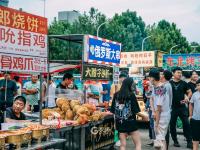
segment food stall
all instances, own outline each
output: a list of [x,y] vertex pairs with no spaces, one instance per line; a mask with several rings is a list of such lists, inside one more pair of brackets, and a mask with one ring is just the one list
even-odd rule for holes
[[[0,55],[0,71],[17,73],[18,72],[26,74],[34,73],[41,74],[47,71],[48,52],[47,43],[47,18],[42,17],[20,11],[6,7],[0,6],[1,13],[6,15],[6,19],[4,19],[0,22],[2,37],[0,41],[1,48]],[[0,149],[28,149],[51,148],[56,144],[65,142],[65,139],[54,139],[50,137],[49,127],[42,125],[38,122],[34,123],[30,121],[25,121],[21,124],[17,121],[14,126],[12,123],[1,123],[2,127],[0,133]],[[9,91],[7,84],[9,79],[5,78],[5,88],[0,92],[5,92],[6,96],[8,89]],[[2,116],[3,116],[5,121],[6,112],[5,110]],[[6,104],[7,100],[5,95],[4,103]],[[21,19],[17,18],[20,16]]]
[[[52,109],[42,109],[42,121],[43,125],[47,125],[51,127],[50,132],[55,137],[66,139],[65,145],[66,149],[74,150],[78,149],[83,150],[92,150],[99,149],[105,147],[113,148],[114,142],[114,117],[110,113],[105,111],[107,108],[101,108],[106,105],[96,105],[89,103],[86,98],[86,86],[83,86],[82,92],[77,90],[70,90],[68,89],[62,94],[57,95],[58,98],[56,102],[57,107]],[[62,40],[70,42],[74,42],[78,44],[82,45],[82,61],[79,60],[75,61],[81,62],[81,74],[82,84],[85,85],[92,82],[106,82],[112,79],[113,75],[112,65],[119,64],[120,58],[121,44],[116,42],[89,35],[50,35],[49,38],[52,39]],[[50,53],[51,55],[51,48]]]
[[22,123],[2,123],[3,129],[0,133],[1,140],[0,145],[1,149],[32,149],[45,148],[49,148],[58,144],[59,143],[63,143],[67,140],[63,139],[55,139],[51,137],[50,136],[50,130],[49,126],[40,125],[39,123],[26,122]]
[[[40,112],[36,114],[31,113],[29,114],[30,121],[24,122],[19,126],[18,122],[16,126],[9,123],[4,124],[4,129],[0,131],[0,143],[1,149],[30,149],[53,148],[57,147],[61,149],[80,150],[90,149],[94,150],[109,146],[113,146],[114,142],[114,117],[108,112],[103,112],[94,105],[86,103],[85,96],[85,89],[83,89],[83,93],[77,90],[68,90],[63,95],[59,95],[56,102],[57,106],[56,108],[42,110],[42,94],[40,94]],[[0,6],[0,9],[7,14],[8,19],[2,20],[4,21],[1,25],[3,32],[7,38],[3,38],[0,43],[3,48],[0,53],[1,64],[0,69],[2,71],[6,71],[30,73],[40,73],[40,91],[42,88],[42,73],[51,73],[50,66],[50,61],[51,49],[47,49],[51,43],[47,43],[47,27],[48,23],[46,18]],[[92,70],[90,74],[94,74],[104,80],[104,78],[109,78],[111,73],[109,69],[103,69],[106,67],[110,68],[113,65],[119,64],[120,58],[121,44],[119,43],[93,36],[87,35],[50,35],[49,39],[53,38],[56,39],[72,42],[82,45],[81,53],[82,55],[81,61],[75,61],[81,64],[81,72],[86,69],[85,73],[87,73],[88,64],[91,64],[93,68],[96,67],[101,67]],[[14,22],[15,17],[11,17],[17,14],[26,20],[19,24]],[[12,32],[12,37],[6,34]],[[84,82],[82,73],[82,84]],[[70,60],[67,61],[71,64]]]

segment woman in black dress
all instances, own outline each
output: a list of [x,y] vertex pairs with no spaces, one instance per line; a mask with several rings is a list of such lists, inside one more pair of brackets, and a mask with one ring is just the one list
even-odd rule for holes
[[146,120],[149,118],[140,113],[140,109],[135,95],[134,92],[134,82],[132,78],[126,78],[123,82],[121,88],[119,92],[115,93],[113,99],[111,108],[111,112],[115,115],[115,120],[116,128],[120,134],[120,141],[121,143],[120,150],[125,150],[126,148],[126,140],[127,136],[131,136],[136,148],[136,150],[141,150],[141,143],[140,136],[137,125],[136,120],[136,115],[140,116],[141,117]]

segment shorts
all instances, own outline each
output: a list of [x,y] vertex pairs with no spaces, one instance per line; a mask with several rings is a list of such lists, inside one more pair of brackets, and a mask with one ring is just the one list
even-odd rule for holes
[[[155,127],[154,131],[155,130],[156,141],[157,140],[161,140],[162,141],[163,140],[164,142],[167,132],[168,132],[168,128],[170,120],[170,117],[169,119],[165,118],[164,119],[160,119],[159,123],[159,127],[157,132]],[[153,124],[156,125],[156,123]]]
[[200,141],[200,128],[199,130],[200,124],[200,120],[191,119],[190,122],[192,134],[193,141]]
[[121,123],[117,121],[116,122],[116,129],[117,129],[119,133],[125,133],[130,134],[130,133],[138,130],[137,122],[134,120],[128,120],[124,121]]

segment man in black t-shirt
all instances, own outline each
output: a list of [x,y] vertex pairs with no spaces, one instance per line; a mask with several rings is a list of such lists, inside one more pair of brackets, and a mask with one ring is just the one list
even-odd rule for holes
[[73,88],[69,87],[74,85],[73,82],[73,75],[72,75],[68,73],[66,73],[65,75],[64,73],[63,80],[63,81],[57,85],[56,90],[56,95],[62,94],[66,94],[66,89],[76,89],[72,87]]
[[22,111],[24,108],[26,104],[26,99],[22,96],[17,96],[14,100],[13,106],[6,109],[6,121],[7,123],[12,122],[17,122],[26,120],[25,114],[23,113],[22,112]]
[[189,101],[189,99],[192,95],[191,89],[190,89],[188,85],[185,81],[181,80],[182,76],[182,69],[179,67],[177,67],[173,69],[173,73],[174,79],[171,81],[170,82],[172,86],[173,95],[172,106],[171,118],[170,125],[170,130],[172,138],[174,142],[174,146],[176,147],[180,147],[180,145],[177,139],[176,126],[177,118],[179,117],[181,120],[183,124],[184,137],[185,136],[187,140],[187,148],[192,148],[192,142],[191,131],[188,118],[189,117],[187,105]]
[[195,70],[193,71],[192,71],[190,75],[191,80],[192,81],[188,82],[188,84],[192,91],[192,93],[196,92],[196,83],[199,78],[198,74]]

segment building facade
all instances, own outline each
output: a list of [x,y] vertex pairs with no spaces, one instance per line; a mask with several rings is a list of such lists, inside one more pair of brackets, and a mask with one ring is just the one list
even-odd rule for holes
[[58,12],[58,21],[68,21],[71,25],[74,21],[78,20],[79,16],[81,16],[81,15],[78,11],[72,10],[74,11],[64,11]]
[[10,0],[0,0],[0,6],[6,6],[7,8],[9,1]]

